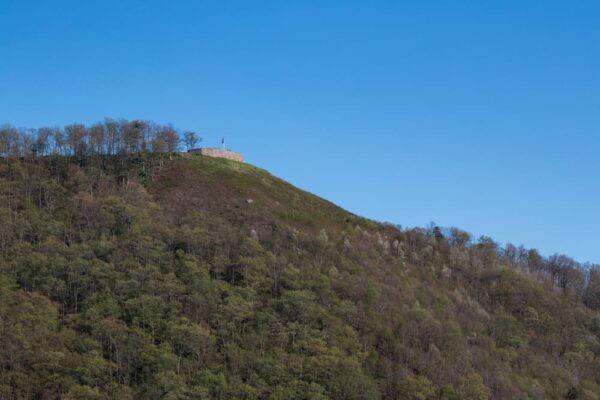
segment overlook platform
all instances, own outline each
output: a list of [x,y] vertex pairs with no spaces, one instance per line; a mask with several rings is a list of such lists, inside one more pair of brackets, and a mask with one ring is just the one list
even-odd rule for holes
[[223,158],[237,161],[244,162],[244,158],[242,154],[231,150],[226,149],[210,148],[195,148],[188,151],[188,153],[193,154],[202,155],[202,156],[218,158]]

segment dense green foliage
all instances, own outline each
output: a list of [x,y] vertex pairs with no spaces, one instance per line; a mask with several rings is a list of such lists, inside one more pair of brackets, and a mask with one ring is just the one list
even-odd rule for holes
[[158,154],[133,153],[116,156],[5,158],[0,165],[0,399],[440,399],[525,399],[600,398],[600,292],[597,268],[585,269],[566,257],[541,258],[536,252],[508,245],[502,248],[486,237],[475,241],[459,229],[403,229],[359,218],[247,164],[180,154],[169,161]]

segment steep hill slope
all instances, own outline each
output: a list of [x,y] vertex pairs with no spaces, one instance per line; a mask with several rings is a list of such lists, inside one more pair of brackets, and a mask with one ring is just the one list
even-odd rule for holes
[[485,237],[475,243],[461,230],[403,230],[356,216],[248,164],[184,155],[168,160],[158,155],[74,159],[59,157],[3,160],[0,172],[0,398],[87,399],[512,399],[600,398],[600,317],[592,308],[599,292],[591,279],[581,281],[567,258],[542,259],[535,251],[501,247]]

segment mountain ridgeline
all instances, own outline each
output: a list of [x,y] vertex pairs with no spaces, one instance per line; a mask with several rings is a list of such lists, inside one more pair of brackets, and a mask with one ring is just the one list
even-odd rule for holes
[[502,247],[489,238],[472,239],[466,232],[453,228],[406,229],[361,218],[248,164],[178,153],[178,134],[170,128],[146,141],[148,123],[114,122],[112,139],[104,123],[94,127],[80,127],[76,139],[59,130],[47,131],[49,139],[5,126],[0,133],[0,399],[307,399],[600,399],[600,271],[597,266],[580,264],[565,256],[541,257],[538,252],[508,245]]

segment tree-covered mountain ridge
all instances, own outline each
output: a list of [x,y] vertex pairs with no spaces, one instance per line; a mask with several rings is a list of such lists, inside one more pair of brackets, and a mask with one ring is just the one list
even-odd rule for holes
[[149,152],[138,148],[113,154],[89,151],[76,154],[6,153],[0,163],[0,399],[578,399],[600,399],[600,276],[596,266],[584,266],[565,256],[541,257],[537,251],[496,243],[488,238],[472,239],[468,233],[455,228],[406,229],[361,218],[248,164],[165,151]]

